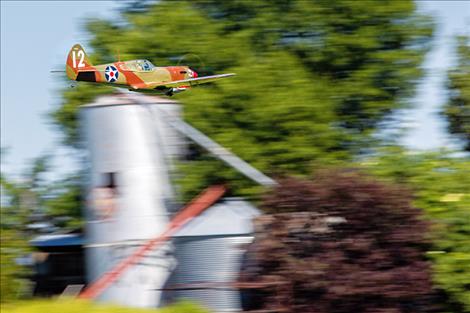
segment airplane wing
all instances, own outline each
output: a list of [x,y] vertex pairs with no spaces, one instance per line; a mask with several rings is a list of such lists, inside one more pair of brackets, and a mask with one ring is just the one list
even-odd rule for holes
[[215,81],[224,78],[230,77],[236,75],[233,73],[229,73],[227,74],[223,74],[200,77],[182,80],[166,82],[153,83],[147,84],[150,85],[152,89],[153,88],[165,87],[166,88],[174,88],[186,86],[194,86],[198,85]]

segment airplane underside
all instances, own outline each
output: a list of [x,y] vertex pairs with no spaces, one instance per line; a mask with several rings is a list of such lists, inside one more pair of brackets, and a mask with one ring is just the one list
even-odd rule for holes
[[158,93],[163,94],[167,96],[172,96],[175,94],[185,91],[191,87],[167,87],[161,86],[153,89],[138,89],[128,88],[129,91],[131,91],[143,93]]

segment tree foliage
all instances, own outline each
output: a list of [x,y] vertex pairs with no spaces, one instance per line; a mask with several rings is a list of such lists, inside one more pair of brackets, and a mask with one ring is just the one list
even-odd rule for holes
[[32,193],[26,192],[7,180],[2,173],[0,177],[0,181],[2,200],[0,211],[0,264],[1,268],[0,273],[0,302],[2,303],[14,300],[20,298],[26,291],[28,287],[28,283],[25,276],[29,272],[26,268],[18,264],[16,260],[20,257],[24,256],[28,251],[27,240],[24,235],[24,227],[27,214],[26,209],[21,206],[22,200]]
[[62,92],[63,104],[55,110],[51,112],[50,116],[63,134],[62,140],[63,144],[79,149],[80,147],[80,132],[78,122],[78,106],[92,102],[97,96],[112,92],[111,88],[106,86],[98,85],[81,84],[72,89],[68,88]]
[[49,169],[49,156],[42,156],[33,160],[32,164],[27,168],[20,181],[12,180],[2,174],[0,178],[0,184],[2,192],[2,202],[0,214],[1,242],[0,256],[1,260],[1,302],[9,302],[18,298],[30,295],[29,284],[27,279],[30,269],[18,263],[18,259],[26,257],[30,250],[28,241],[34,236],[38,234],[37,230],[31,226],[37,223],[44,225],[42,231],[52,231],[57,227],[63,227],[62,231],[81,226],[81,215],[80,186],[75,176],[56,182],[51,182],[44,178]]
[[457,43],[457,66],[449,72],[448,77],[449,101],[445,107],[444,114],[446,115],[449,122],[449,130],[451,133],[459,135],[464,140],[465,144],[466,150],[470,152],[470,37],[460,36]]
[[[11,301],[19,298],[27,293],[29,286],[26,276],[29,272],[26,268],[17,264],[16,259],[24,255],[28,252],[28,246],[20,232],[12,228],[7,227],[2,223],[0,234],[0,264],[1,268],[0,275],[0,302],[3,303]],[[5,217],[2,206],[2,219]]]
[[[263,171],[269,174],[283,173],[308,174],[314,164],[347,159],[373,144],[371,134],[382,119],[394,109],[403,107],[421,73],[419,67],[432,32],[432,25],[428,19],[418,15],[413,1],[391,1],[383,3],[350,1],[202,1],[160,1],[152,5],[136,6],[132,1],[118,23],[105,20],[88,21],[87,28],[92,37],[90,43],[94,50],[93,59],[97,63],[114,61],[118,51],[121,59],[147,58],[157,65],[175,64],[183,56],[188,55],[182,62],[194,67],[201,75],[225,72],[236,72],[237,76],[177,97],[184,105],[186,120]],[[95,86],[84,85],[80,88],[66,92],[63,104],[53,115],[56,123],[64,129],[65,142],[76,146],[76,112],[78,105],[87,103],[96,91]],[[232,171],[217,171],[220,167],[212,160],[202,156],[199,160],[183,167],[189,172],[198,171],[200,180],[208,181],[210,176],[238,178]],[[198,181],[182,174],[184,189],[195,191]]]
[[426,252],[429,242],[426,236],[427,225],[418,209],[411,207],[411,193],[400,187],[379,182],[354,171],[328,171],[317,174],[311,181],[291,178],[282,180],[280,186],[266,195],[263,204],[265,211],[275,213],[257,218],[254,242],[248,253],[248,262],[241,276],[244,282],[277,283],[278,288],[272,286],[256,299],[263,304],[260,309],[280,309],[280,303],[293,312],[332,312],[336,313],[369,312],[397,313],[402,312],[432,312],[434,308],[434,295],[431,279],[431,265],[426,259]]
[[[25,170],[22,176],[19,180],[10,179],[6,176],[2,174],[0,178],[3,196],[2,203],[2,212],[3,216],[2,225],[22,230],[26,230],[26,226],[30,223],[41,221],[45,221],[56,224],[63,227],[79,227],[81,224],[81,207],[82,203],[81,188],[81,173],[66,175],[65,178],[53,181],[45,178],[51,169],[49,164],[50,156],[46,155],[35,158]],[[58,217],[61,221],[53,220]]]
[[369,171],[375,175],[410,188],[415,193],[414,205],[422,209],[431,224],[433,246],[428,253],[433,263],[433,276],[434,280],[443,293],[443,300],[449,304],[451,312],[470,312],[470,179],[470,159],[453,157],[450,153],[407,154],[402,149],[394,148],[364,162],[363,166]]

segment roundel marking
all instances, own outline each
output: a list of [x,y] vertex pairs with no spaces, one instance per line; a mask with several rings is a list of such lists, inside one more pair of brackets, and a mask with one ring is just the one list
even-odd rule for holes
[[118,79],[119,75],[119,72],[115,66],[109,65],[111,66],[107,66],[105,70],[105,77],[108,82],[114,82]]

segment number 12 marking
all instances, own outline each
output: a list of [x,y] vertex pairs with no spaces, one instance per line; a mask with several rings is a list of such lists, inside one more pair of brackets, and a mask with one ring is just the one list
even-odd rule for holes
[[79,50],[77,54],[77,55],[80,59],[78,63],[78,67],[77,64],[76,55],[76,51],[72,51],[72,55],[73,67],[75,68],[79,67],[77,68],[85,67],[84,59],[85,55],[83,51],[84,50]]

